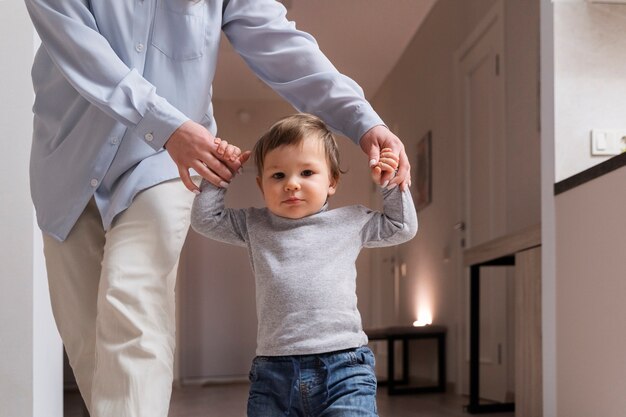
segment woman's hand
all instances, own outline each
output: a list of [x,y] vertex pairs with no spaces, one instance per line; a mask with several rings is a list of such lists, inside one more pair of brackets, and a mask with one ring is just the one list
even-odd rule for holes
[[375,167],[379,161],[381,149],[388,148],[392,150],[393,154],[399,158],[399,163],[396,172],[383,171],[379,183],[383,187],[400,185],[404,191],[411,184],[410,173],[410,165],[405,150],[404,146],[400,139],[394,134],[384,125],[379,125],[374,127],[365,133],[360,140],[360,145],[363,151],[368,155],[370,163],[370,167]]
[[199,188],[192,181],[188,169],[193,169],[206,180],[219,187],[227,187],[234,175],[242,166],[241,158],[243,154],[239,148],[213,136],[204,126],[189,120],[181,125],[170,137],[164,146],[178,167],[180,177],[185,186],[194,193],[200,193]]

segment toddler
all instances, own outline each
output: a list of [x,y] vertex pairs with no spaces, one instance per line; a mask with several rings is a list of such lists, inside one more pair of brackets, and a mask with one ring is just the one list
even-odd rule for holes
[[[192,228],[206,237],[231,244],[247,247],[255,277],[258,324],[257,349],[250,373],[251,384],[248,403],[248,417],[263,417],[283,415],[308,416],[376,416],[376,379],[374,371],[374,357],[368,346],[357,307],[355,262],[361,248],[397,245],[411,239],[417,232],[417,217],[410,193],[397,187],[382,189],[383,213],[356,205],[329,210],[327,199],[336,193],[341,172],[337,147],[333,134],[319,118],[307,114],[296,114],[278,121],[256,144],[253,151],[258,175],[257,180],[267,208],[231,209],[224,206],[225,189],[216,187],[204,180],[192,208]],[[372,178],[378,183],[383,172],[397,169],[398,157],[388,149],[382,149],[379,164],[372,168]],[[232,145],[220,146],[227,154],[232,152]]]

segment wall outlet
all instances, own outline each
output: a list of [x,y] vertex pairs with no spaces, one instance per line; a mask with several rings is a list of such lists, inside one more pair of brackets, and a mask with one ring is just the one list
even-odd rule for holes
[[591,155],[596,156],[614,156],[626,152],[626,129],[593,129],[591,132]]

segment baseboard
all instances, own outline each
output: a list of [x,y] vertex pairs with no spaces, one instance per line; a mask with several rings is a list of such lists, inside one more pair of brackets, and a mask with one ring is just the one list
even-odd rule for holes
[[245,383],[249,382],[248,376],[234,376],[212,377],[204,377],[184,378],[178,381],[179,386],[198,386],[219,385],[241,383]]

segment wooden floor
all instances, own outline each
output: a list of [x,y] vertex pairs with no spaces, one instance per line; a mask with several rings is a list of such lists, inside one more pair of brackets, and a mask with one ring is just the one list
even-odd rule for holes
[[[223,385],[193,386],[175,389],[173,393],[169,417],[245,417],[248,384],[221,384]],[[379,416],[384,417],[461,417],[472,416],[463,410],[463,406],[468,403],[466,398],[450,394],[428,394],[388,396],[384,388],[379,388],[378,400]],[[84,417],[80,398],[76,392],[66,392],[65,399],[65,417]],[[513,417],[514,413],[493,413],[485,415],[492,417]]]

